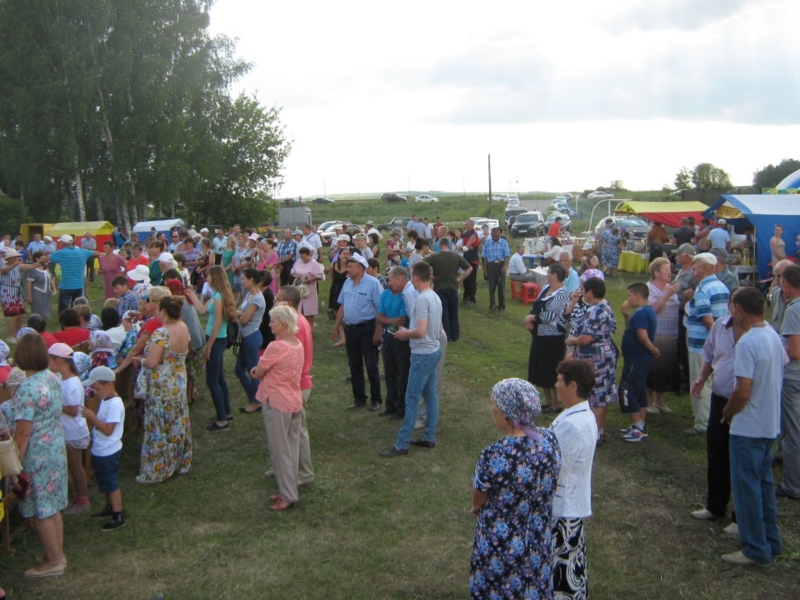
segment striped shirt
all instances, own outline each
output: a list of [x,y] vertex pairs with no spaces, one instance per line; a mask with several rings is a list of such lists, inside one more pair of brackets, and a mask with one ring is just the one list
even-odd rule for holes
[[699,354],[704,353],[704,345],[707,339],[709,331],[703,321],[704,317],[711,316],[714,321],[728,314],[728,302],[730,293],[725,285],[714,275],[710,275],[702,280],[698,285],[693,298],[685,306],[685,324],[687,331],[687,344],[689,352]]
[[69,246],[55,252],[51,256],[51,260],[61,266],[61,274],[60,289],[72,290],[84,289],[84,275],[87,261],[96,254],[92,251],[75,248],[74,246]]

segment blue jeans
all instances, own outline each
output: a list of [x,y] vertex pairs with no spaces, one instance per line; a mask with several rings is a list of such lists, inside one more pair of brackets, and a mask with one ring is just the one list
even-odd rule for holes
[[400,449],[407,449],[410,443],[419,408],[419,399],[424,396],[427,416],[426,426],[421,440],[435,442],[435,435],[438,422],[438,399],[436,385],[436,379],[437,365],[441,356],[441,349],[432,353],[426,354],[412,353],[405,399],[405,416],[403,424],[398,434],[395,446]]
[[58,305],[58,309],[59,315],[64,310],[72,305],[76,298],[83,296],[84,290],[82,289],[61,289],[59,294]]
[[227,336],[217,338],[211,348],[210,357],[206,364],[206,382],[212,397],[213,402],[216,410],[218,422],[226,422],[228,415],[232,415],[230,404],[228,387],[224,377],[223,365],[224,353],[227,347]]
[[436,292],[440,299],[442,304],[442,325],[447,335],[448,341],[457,341],[460,336],[460,330],[458,310],[459,306],[458,291],[451,289],[442,289]]
[[251,378],[249,374],[250,370],[258,364],[259,357],[258,353],[263,340],[260,331],[256,330],[254,333],[242,338],[242,342],[240,347],[235,366],[235,373],[241,383],[242,386],[250,403],[257,403],[255,395],[259,385],[259,380]]
[[777,523],[775,491],[772,468],[772,448],[775,440],[768,438],[750,438],[731,434],[729,438],[731,481],[740,539],[743,546],[742,551],[747,558],[762,564],[771,564],[774,558],[781,554],[781,541]]

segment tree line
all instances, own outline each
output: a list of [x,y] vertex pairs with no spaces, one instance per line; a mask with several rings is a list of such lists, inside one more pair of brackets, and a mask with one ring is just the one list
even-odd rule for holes
[[253,96],[231,94],[231,85],[252,66],[235,56],[234,42],[224,36],[212,36],[208,33],[210,0],[5,0],[0,3],[0,196],[34,221],[108,220],[127,227],[150,216],[177,216],[194,223],[264,222],[273,216],[271,198],[281,183],[281,167],[291,148],[276,108],[264,108]]

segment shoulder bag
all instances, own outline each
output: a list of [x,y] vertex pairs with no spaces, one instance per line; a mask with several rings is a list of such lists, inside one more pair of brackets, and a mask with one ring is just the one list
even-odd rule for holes
[[3,420],[4,426],[2,430],[9,438],[0,441],[0,471],[3,477],[22,474],[23,468],[19,456],[19,450],[13,437],[11,429],[1,410],[0,413]]

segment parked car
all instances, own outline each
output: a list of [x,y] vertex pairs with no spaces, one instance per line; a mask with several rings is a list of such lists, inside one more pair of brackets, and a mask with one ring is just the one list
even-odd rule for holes
[[416,202],[420,202],[427,203],[434,202],[434,203],[439,201],[438,197],[433,197],[429,195],[425,194],[416,197]]
[[554,223],[556,217],[561,217],[561,231],[572,232],[572,223],[570,217],[566,215],[558,213],[554,213],[549,215],[545,221],[542,231],[543,231],[543,235],[546,234],[549,229],[550,225]]
[[334,202],[332,199],[330,199],[323,197],[317,197],[313,202],[313,203],[318,204],[330,204]]
[[508,195],[504,194],[498,194],[486,199],[491,201],[500,202],[506,202],[508,198]]
[[563,193],[556,196],[556,200],[563,200],[566,204],[570,201],[574,200],[574,196],[572,194],[568,193]]
[[559,201],[555,199],[551,204],[552,209],[559,212],[563,214],[569,215],[571,217],[575,216],[575,212],[569,205],[564,202]]
[[390,222],[378,225],[377,229],[381,232],[389,231],[394,228],[399,228],[405,232],[406,226],[409,221],[411,221],[411,216],[407,217],[397,217],[393,218]]
[[326,230],[319,234],[323,245],[329,245],[336,234],[336,230],[339,225],[341,225],[345,233],[350,233],[350,229],[353,225],[348,221],[338,221],[330,225]]
[[474,224],[475,229],[478,230],[482,229],[483,225],[486,224],[489,226],[490,230],[495,227],[497,227],[500,225],[499,220],[495,219],[486,218],[480,217],[471,217],[470,219]]
[[[650,225],[640,217],[633,215],[619,215],[610,217],[613,221],[615,226],[622,228],[623,226],[626,232],[632,237],[641,238],[645,238],[650,230]],[[602,218],[597,225],[595,229],[595,235],[598,235],[603,228],[607,218]]]
[[515,237],[528,235],[534,237],[541,235],[545,222],[542,214],[537,211],[531,211],[517,215],[514,223],[511,227],[511,234]]
[[382,200],[388,203],[404,202],[408,201],[406,197],[395,193],[384,193],[381,197]]
[[514,204],[518,204],[520,203],[520,199],[518,195],[514,194],[510,194],[509,196],[508,194],[506,201],[509,205]]
[[598,191],[593,192],[588,195],[588,198],[593,199],[613,199],[614,195],[607,192],[600,190],[596,190]]
[[343,224],[343,221],[337,220],[333,220],[327,221],[319,225],[317,230],[317,234],[321,235],[327,230],[331,227],[337,224]]
[[529,211],[525,208],[521,207],[507,206],[505,213],[505,222],[507,227],[511,227],[512,223],[511,220],[516,217]]

